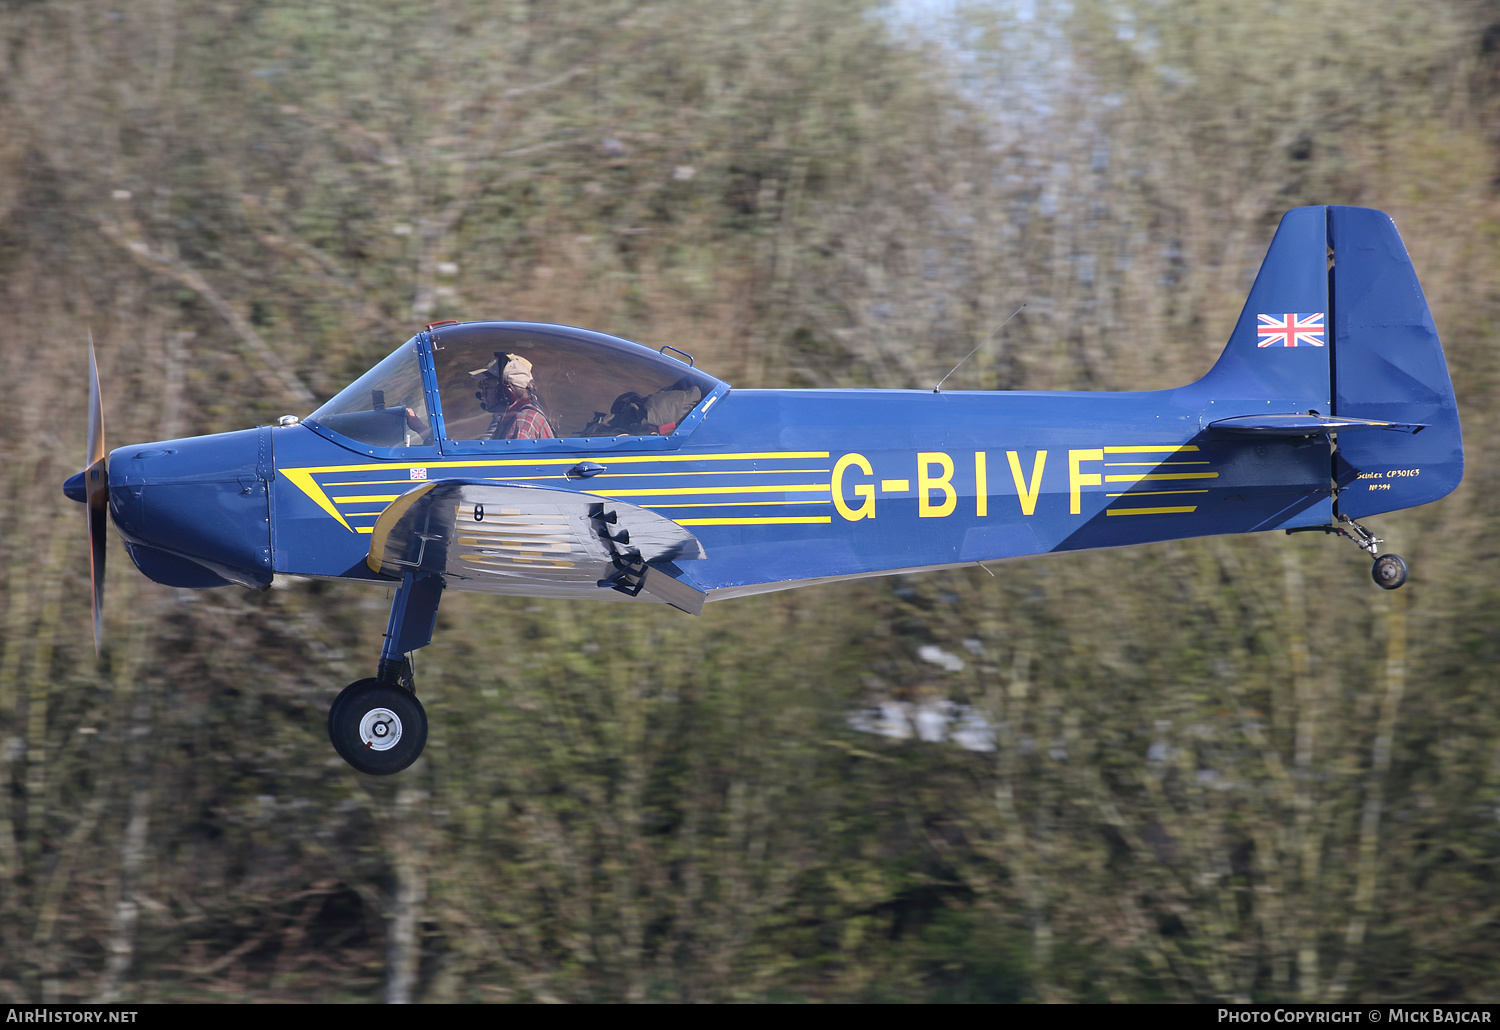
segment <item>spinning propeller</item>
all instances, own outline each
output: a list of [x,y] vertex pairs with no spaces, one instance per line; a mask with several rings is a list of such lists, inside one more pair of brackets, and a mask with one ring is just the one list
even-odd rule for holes
[[92,606],[94,640],[97,654],[101,645],[102,609],[106,560],[106,534],[108,515],[108,471],[99,378],[92,337],[90,332],[90,390],[87,459],[83,475],[91,564]]

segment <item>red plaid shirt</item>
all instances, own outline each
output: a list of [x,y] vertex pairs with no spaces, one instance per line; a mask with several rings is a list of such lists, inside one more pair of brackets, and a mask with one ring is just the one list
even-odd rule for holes
[[487,435],[488,439],[496,440],[507,439],[534,439],[553,438],[554,434],[549,423],[539,407],[529,400],[523,400],[493,418]]

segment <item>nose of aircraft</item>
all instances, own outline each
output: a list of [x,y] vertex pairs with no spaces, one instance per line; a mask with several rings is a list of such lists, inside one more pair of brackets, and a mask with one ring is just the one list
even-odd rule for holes
[[118,448],[109,457],[110,512],[133,561],[146,576],[168,585],[194,587],[233,584],[262,588],[271,584],[271,534],[268,486],[274,472],[269,428]]

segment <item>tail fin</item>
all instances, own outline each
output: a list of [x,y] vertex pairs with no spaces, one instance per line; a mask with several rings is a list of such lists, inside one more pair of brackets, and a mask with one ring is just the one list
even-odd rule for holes
[[1321,206],[1293,209],[1283,217],[1225,350],[1211,371],[1194,388],[1205,390],[1208,398],[1205,422],[1250,414],[1331,412],[1330,350],[1328,344],[1329,277],[1327,208]]
[[1377,210],[1319,205],[1292,210],[1284,216],[1225,351],[1210,373],[1189,389],[1203,392],[1204,423],[1262,415],[1316,415],[1422,427],[1418,432],[1370,431],[1340,433],[1332,475],[1339,487],[1337,512],[1355,518],[1427,503],[1452,492],[1462,477],[1463,455],[1455,398],[1434,323],[1407,253],[1390,218]]

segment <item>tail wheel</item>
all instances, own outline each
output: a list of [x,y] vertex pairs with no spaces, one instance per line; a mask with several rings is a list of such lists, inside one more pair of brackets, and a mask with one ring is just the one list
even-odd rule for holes
[[1393,554],[1385,554],[1376,559],[1372,568],[1372,577],[1375,583],[1383,589],[1392,590],[1399,588],[1408,580],[1408,566],[1400,556]]
[[330,740],[338,754],[357,771],[372,775],[390,775],[406,769],[420,756],[426,743],[428,724],[424,710],[414,693],[367,678],[352,684],[340,693],[329,710],[328,724]]

